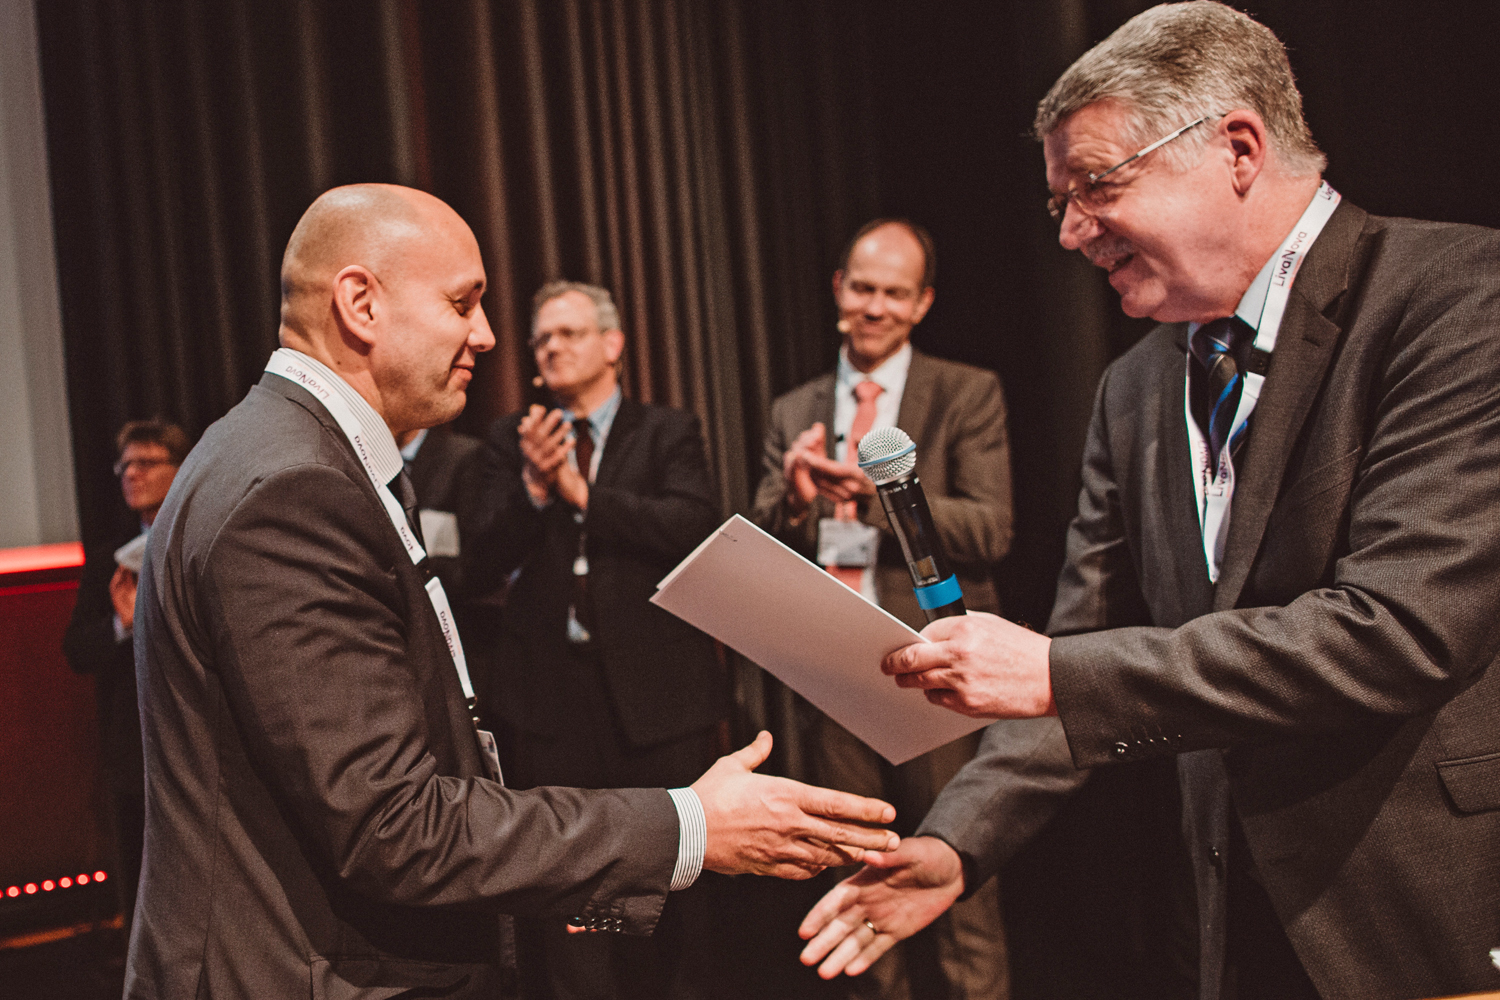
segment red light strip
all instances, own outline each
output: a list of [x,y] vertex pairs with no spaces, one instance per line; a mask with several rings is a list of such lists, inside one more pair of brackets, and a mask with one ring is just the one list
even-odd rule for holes
[[0,549],[0,575],[7,574],[83,566],[84,556],[81,542],[62,543],[27,547]]
[[41,892],[50,892],[60,888],[65,889],[76,886],[86,886],[92,882],[99,883],[107,880],[109,874],[101,869],[91,873],[80,873],[76,877],[64,876],[57,880],[45,879],[40,884],[33,882],[10,885],[0,895],[6,898],[14,899],[24,895],[35,895]]

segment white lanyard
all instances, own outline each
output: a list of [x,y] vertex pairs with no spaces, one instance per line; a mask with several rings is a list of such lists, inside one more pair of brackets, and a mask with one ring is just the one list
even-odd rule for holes
[[[1194,463],[1193,475],[1203,546],[1211,582],[1217,582],[1228,532],[1230,508],[1235,485],[1235,472],[1231,455],[1235,444],[1243,434],[1266,378],[1259,373],[1248,371],[1243,374],[1242,391],[1228,437],[1220,455],[1210,456],[1208,443],[1191,410],[1190,399],[1185,378],[1184,409],[1192,459]],[[1272,260],[1270,278],[1256,331],[1254,348],[1269,355],[1274,350],[1293,281],[1308,252],[1342,198],[1325,180]],[[1190,351],[1186,360],[1190,373],[1192,358]]]
[[[361,461],[389,518],[413,564],[418,564],[427,556],[410,527],[404,510],[385,482],[380,481],[371,459],[364,430],[347,404],[325,379],[311,370],[293,353],[285,349],[277,349],[264,370],[294,382],[312,394],[336,421]],[[475,696],[452,611],[440,580],[435,576],[426,583],[425,588],[457,671],[464,695],[472,706]]]

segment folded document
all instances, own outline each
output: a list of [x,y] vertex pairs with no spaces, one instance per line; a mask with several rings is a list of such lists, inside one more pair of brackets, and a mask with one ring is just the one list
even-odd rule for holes
[[728,645],[787,684],[893,764],[899,764],[985,726],[988,721],[964,716],[931,704],[920,690],[900,688],[879,669],[882,658],[892,651],[923,640],[918,633],[739,515],[730,518],[659,583],[652,602]]

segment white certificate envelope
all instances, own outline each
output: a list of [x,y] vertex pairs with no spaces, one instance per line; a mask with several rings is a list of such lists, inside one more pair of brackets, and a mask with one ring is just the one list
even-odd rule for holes
[[989,720],[974,719],[931,704],[919,689],[898,688],[893,678],[882,673],[879,665],[887,653],[923,640],[918,633],[739,515],[730,518],[659,583],[652,602],[733,648],[780,679],[895,765],[899,764],[987,725]]
[[141,571],[149,537],[149,533],[144,531],[114,551],[114,557],[118,566],[138,575]]

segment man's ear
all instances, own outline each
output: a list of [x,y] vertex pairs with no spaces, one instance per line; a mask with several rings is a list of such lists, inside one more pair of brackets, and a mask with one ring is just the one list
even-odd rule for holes
[[616,329],[602,331],[605,348],[607,362],[612,365],[618,362],[623,352],[625,344],[625,336],[622,330]]
[[914,308],[912,321],[913,325],[920,323],[931,306],[935,298],[935,288],[929,285],[920,293]]
[[832,289],[836,304],[842,292],[842,285],[844,277],[844,270],[835,270],[832,281]]
[[1237,109],[1227,113],[1217,125],[1217,136],[1227,147],[1232,156],[1231,174],[1236,193],[1242,196],[1248,193],[1261,171],[1265,168],[1269,155],[1268,133],[1264,122],[1255,110]]
[[347,265],[333,279],[333,299],[334,309],[342,329],[365,347],[373,347],[377,338],[377,323],[384,316],[379,281],[370,270],[361,265]]

